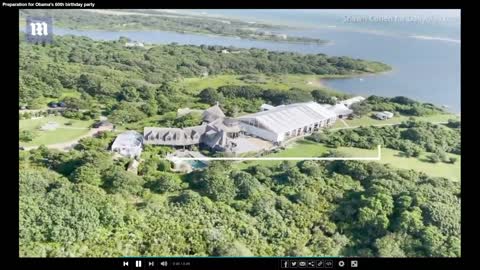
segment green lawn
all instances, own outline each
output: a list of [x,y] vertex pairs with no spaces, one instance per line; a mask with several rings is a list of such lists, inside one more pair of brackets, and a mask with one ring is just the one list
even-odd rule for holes
[[[322,144],[321,144],[306,140],[299,140],[287,146],[285,150],[281,150],[280,152],[266,155],[263,157],[317,157],[327,152],[330,149]],[[235,165],[242,169],[256,164],[260,164],[266,166],[274,166],[281,163],[283,161],[267,160],[260,160],[256,161],[244,161]]]
[[[344,120],[348,125],[352,127],[361,126],[377,125],[390,124],[398,124],[411,118],[407,116],[395,116],[391,119],[381,120],[375,119],[370,116],[363,116],[363,117],[350,120]],[[423,121],[434,122],[446,122],[450,119],[458,119],[458,116],[451,114],[437,114],[437,115],[418,117],[414,117],[415,119]],[[332,128],[337,128],[344,127],[343,123],[338,120]]]
[[[272,75],[274,76],[257,75],[263,82],[259,83],[245,82],[240,79],[244,75],[216,75],[203,78],[186,78],[176,83],[176,86],[180,88],[185,88],[193,93],[197,93],[202,90],[208,87],[217,88],[226,85],[257,85],[260,87],[267,89],[274,89],[287,90],[294,87],[307,90],[322,89],[329,91],[332,93],[338,93],[321,85],[319,81],[322,77],[317,75],[293,75],[288,74],[284,75]],[[311,84],[307,83],[311,81]]]
[[[20,142],[20,146],[35,146],[44,144],[45,145],[66,142],[77,138],[85,134],[89,131],[89,126],[95,121],[91,120],[87,121],[80,120],[76,120],[65,118],[61,116],[51,116],[43,118],[20,120],[19,125],[20,131],[27,130],[35,132],[36,134],[35,138],[30,142]],[[59,127],[55,130],[49,131],[45,131],[39,130],[40,127],[49,122],[55,122],[59,124]],[[71,121],[72,125],[66,125],[64,124]]]
[[48,106],[48,103],[53,102],[57,102],[67,97],[73,97],[80,98],[81,94],[79,92],[72,90],[71,91],[67,91],[63,92],[59,98],[44,97],[40,98],[42,106],[42,109],[50,108]]
[[[423,172],[430,176],[443,177],[456,181],[460,181],[460,173],[461,155],[447,154],[450,157],[455,157],[459,160],[454,164],[449,164],[440,162],[435,164],[427,161],[426,157],[430,153],[424,153],[418,158],[410,157],[412,158],[403,157],[399,151],[382,147],[380,163],[386,163],[390,164],[394,167],[404,169],[410,169]],[[337,149],[343,156],[350,157],[373,157],[377,155],[377,150],[372,150],[349,147],[340,147]]]
[[[393,167],[401,169],[410,169],[426,173],[428,175],[438,177],[444,177],[456,181],[460,181],[460,173],[461,155],[447,154],[448,156],[457,157],[458,161],[454,164],[440,163],[433,164],[427,161],[426,156],[430,153],[424,153],[418,158],[410,157],[412,158],[403,157],[400,151],[386,148],[382,148],[382,152],[381,160],[376,162],[389,164]],[[301,140],[289,145],[284,151],[264,156],[267,157],[318,157],[330,150],[336,150],[344,157],[377,157],[377,150],[372,150],[349,147],[330,148],[322,144],[305,140]],[[271,167],[279,164],[283,161],[248,161],[239,163],[235,165],[238,169],[243,169],[256,164],[260,164]],[[368,162],[375,162],[373,161],[365,161]]]

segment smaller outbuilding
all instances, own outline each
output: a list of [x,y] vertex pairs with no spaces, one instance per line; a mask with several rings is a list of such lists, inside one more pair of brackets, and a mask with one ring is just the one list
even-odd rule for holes
[[106,120],[101,120],[103,121],[99,121],[93,124],[93,128],[98,128],[109,129],[113,129],[114,125],[110,122]]
[[395,115],[391,112],[385,111],[381,112],[378,112],[374,114],[375,117],[380,120],[384,120],[392,118]]
[[129,42],[125,43],[125,47],[144,47],[144,44],[143,43],[134,41],[135,42]]
[[361,96],[357,96],[353,97],[349,99],[348,99],[338,102],[344,105],[349,108],[355,103],[357,103],[361,102],[365,100],[365,98]]
[[111,149],[111,151],[118,153],[123,156],[131,158],[136,158],[140,157],[142,151],[143,137],[141,134],[135,131],[129,131],[119,134],[113,143]]
[[346,118],[353,113],[353,110],[349,109],[346,105],[339,103],[341,104],[330,105],[332,106],[325,105],[328,109],[335,113],[339,119],[343,119]]

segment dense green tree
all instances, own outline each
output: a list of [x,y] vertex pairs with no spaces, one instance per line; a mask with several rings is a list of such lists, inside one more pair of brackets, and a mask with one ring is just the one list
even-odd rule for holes
[[199,93],[200,100],[205,103],[212,105],[214,105],[216,102],[223,103],[224,98],[223,95],[216,90],[212,88],[206,88]]
[[376,240],[375,242],[375,246],[380,257],[406,257],[405,251],[402,248],[401,243],[399,240],[397,235],[393,234],[390,234]]
[[208,168],[202,176],[201,181],[203,184],[203,189],[206,195],[212,199],[216,201],[221,201],[228,202],[234,199],[236,195],[236,188],[233,180],[229,176],[229,171],[224,168],[222,163],[213,162]]
[[250,197],[257,192],[259,192],[261,186],[257,179],[250,174],[246,172],[240,171],[236,172],[232,172],[232,177],[235,185],[237,189],[236,192],[238,198],[242,199],[246,199]]
[[226,243],[215,248],[213,255],[218,256],[230,256],[230,257],[234,256],[238,257],[247,256],[253,256],[253,254],[248,248],[248,247],[241,243],[237,241],[232,242],[234,243]]
[[75,183],[85,183],[98,186],[102,184],[101,173],[95,165],[86,163],[85,165],[76,168],[73,172],[70,177],[71,181]]
[[126,193],[137,194],[142,191],[143,179],[129,172],[126,172],[123,168],[116,166],[111,167],[109,171],[105,172],[104,181],[104,186],[107,191],[114,193]]
[[145,114],[141,111],[135,106],[129,103],[125,102],[121,102],[114,110],[111,115],[110,119],[114,122],[118,124],[124,124],[129,123],[136,122],[144,118],[145,118]]
[[311,93],[312,96],[317,103],[326,104],[335,104],[335,99],[331,98],[333,97],[329,95],[324,92],[325,91],[319,90],[313,90]]
[[19,133],[19,140],[23,142],[28,142],[32,141],[35,137],[35,133],[31,131],[27,130],[21,130]]
[[147,180],[146,185],[148,188],[155,192],[161,193],[178,191],[182,189],[182,182],[178,176],[178,175],[170,173],[156,173],[156,174],[149,176],[151,180]]
[[353,114],[359,117],[365,116],[366,115],[372,111],[372,109],[370,105],[368,103],[364,102],[359,102],[351,105],[350,109],[353,110]]

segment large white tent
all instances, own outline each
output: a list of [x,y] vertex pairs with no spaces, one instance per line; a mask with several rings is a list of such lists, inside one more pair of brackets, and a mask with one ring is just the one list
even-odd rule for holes
[[248,133],[275,142],[280,142],[290,137],[313,132],[316,129],[329,125],[336,121],[337,116],[335,112],[315,102],[308,102],[304,103],[297,103],[273,108],[267,111],[260,112],[239,117],[238,119],[241,123],[243,129]]

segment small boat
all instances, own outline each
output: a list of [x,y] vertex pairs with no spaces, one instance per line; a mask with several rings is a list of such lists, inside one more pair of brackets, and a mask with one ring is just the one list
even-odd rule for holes
[[364,79],[362,78],[358,79],[361,81],[364,81]]
[[447,105],[441,105],[442,108],[449,108],[449,106]]

